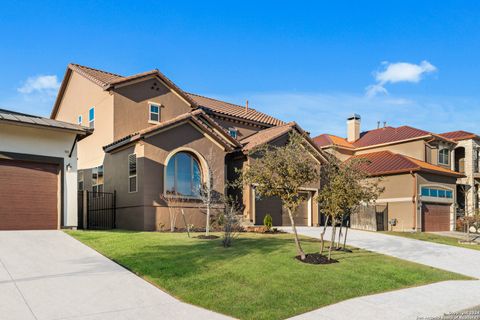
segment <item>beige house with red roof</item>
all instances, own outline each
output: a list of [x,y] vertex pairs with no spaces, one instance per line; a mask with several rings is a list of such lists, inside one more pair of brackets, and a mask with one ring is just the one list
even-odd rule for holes
[[452,230],[455,225],[456,215],[457,179],[463,179],[465,175],[455,170],[454,152],[458,142],[443,135],[436,134],[408,126],[394,127],[386,126],[364,132],[360,130],[361,119],[357,114],[347,119],[347,138],[326,134],[319,135],[313,139],[320,148],[335,155],[340,159],[359,158],[367,159],[369,163],[365,168],[372,178],[382,177],[382,185],[386,188],[376,203],[388,206],[388,220],[395,220],[391,228],[397,231],[445,231]]
[[[226,193],[226,182],[235,177],[235,168],[241,168],[251,160],[248,153],[252,148],[264,144],[285,144],[291,131],[295,131],[303,135],[310,152],[320,165],[324,159],[320,150],[307,134],[296,123],[287,123],[249,107],[241,106],[183,91],[157,69],[130,76],[124,76],[71,63],[67,69],[50,118],[87,126],[93,129],[93,133],[78,143],[79,189],[98,192],[115,190],[117,195],[116,208],[116,224],[118,228],[141,230],[157,230],[170,226],[171,218],[169,206],[164,200],[164,195],[181,194],[183,201],[178,205],[184,209],[187,222],[201,228],[206,220],[197,197],[199,186],[212,178],[214,191],[222,194]],[[273,215],[275,225],[285,225],[282,204],[278,199],[262,199],[256,196],[254,186],[245,186],[240,195],[245,206],[243,219],[246,223],[261,224],[266,213]],[[315,225],[318,221],[318,209],[313,200],[320,186],[320,182],[304,187],[305,202],[297,212],[297,222],[301,225]],[[183,218],[176,218],[176,227],[185,227]]]

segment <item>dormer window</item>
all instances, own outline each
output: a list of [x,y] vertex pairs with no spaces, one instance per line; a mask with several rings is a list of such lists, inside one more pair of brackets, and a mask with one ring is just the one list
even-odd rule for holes
[[449,164],[449,158],[450,154],[449,149],[445,148],[441,149],[439,151],[438,163],[440,164],[447,165]]
[[160,122],[160,105],[151,103],[149,105],[149,122],[157,123]]
[[228,131],[229,131],[229,135],[234,138],[237,139],[238,135],[238,130],[235,128],[229,128]]

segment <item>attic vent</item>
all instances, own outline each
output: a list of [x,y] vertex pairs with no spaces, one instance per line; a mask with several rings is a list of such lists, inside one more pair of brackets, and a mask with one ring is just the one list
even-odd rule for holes
[[155,81],[151,87],[151,90],[154,90],[159,91],[159,88],[157,83]]

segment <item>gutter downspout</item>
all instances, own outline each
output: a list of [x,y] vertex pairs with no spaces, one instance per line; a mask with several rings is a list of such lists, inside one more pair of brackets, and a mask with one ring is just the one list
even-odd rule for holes
[[412,171],[410,171],[410,173],[414,179],[413,194],[413,201],[414,205],[413,216],[413,228],[416,232],[417,226],[417,214],[418,201],[417,197],[418,191],[418,182],[416,173],[415,173]]

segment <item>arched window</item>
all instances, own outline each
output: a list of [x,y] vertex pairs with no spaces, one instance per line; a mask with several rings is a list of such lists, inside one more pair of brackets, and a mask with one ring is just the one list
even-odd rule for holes
[[178,152],[172,157],[170,159],[167,165],[166,188],[166,194],[175,194],[185,196],[198,196],[201,185],[201,172],[198,160],[191,154],[187,152]]

